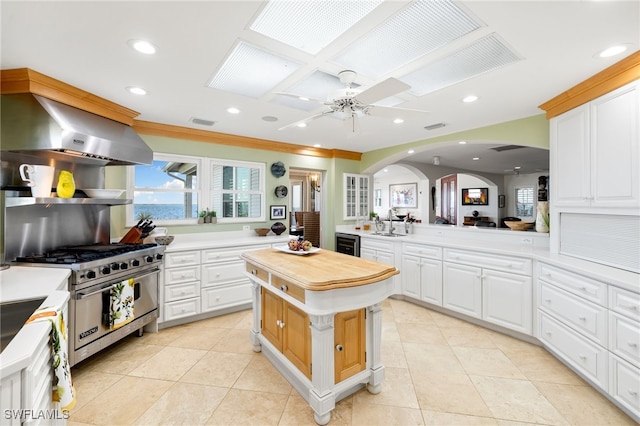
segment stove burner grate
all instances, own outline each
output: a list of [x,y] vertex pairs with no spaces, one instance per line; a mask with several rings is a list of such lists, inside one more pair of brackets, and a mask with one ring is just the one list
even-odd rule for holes
[[98,244],[96,245],[61,247],[46,253],[20,257],[15,258],[17,262],[39,263],[60,264],[71,264],[91,261],[108,258],[127,253],[146,249],[156,247],[156,244]]

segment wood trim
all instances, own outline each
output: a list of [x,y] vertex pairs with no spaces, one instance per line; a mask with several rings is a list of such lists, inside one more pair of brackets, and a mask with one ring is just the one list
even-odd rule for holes
[[236,146],[246,148],[257,149],[309,156],[329,158],[339,158],[360,161],[362,154],[357,152],[333,149],[324,149],[268,140],[229,134],[152,122],[139,120],[134,120],[133,128],[137,133],[142,134],[211,143]]
[[135,117],[140,113],[124,107],[105,99],[35,71],[28,68],[19,68],[21,69],[0,70],[0,94],[33,93],[83,110],[132,126]]
[[595,99],[601,96],[640,78],[640,51],[638,51],[571,88],[539,106],[542,110],[546,111],[546,118],[550,119],[572,109]]

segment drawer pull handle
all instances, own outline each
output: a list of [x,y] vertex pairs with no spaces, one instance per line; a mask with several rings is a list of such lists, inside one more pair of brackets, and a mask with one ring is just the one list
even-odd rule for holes
[[637,396],[638,394],[638,392],[633,389],[629,389],[628,392],[630,394],[634,396]]
[[636,348],[638,347],[638,344],[634,342],[630,342],[627,344],[631,347]]
[[281,291],[286,292],[288,289],[287,285],[281,285],[280,288]]
[[578,318],[580,319],[578,320],[585,321],[586,321],[586,317],[582,316]]
[[631,310],[633,310],[638,311],[640,308],[638,305],[632,305],[624,306],[624,305],[621,307],[625,307]]
[[257,276],[257,271],[256,269],[252,269],[251,272],[251,274],[255,276],[256,274]]
[[281,322],[282,321],[278,320],[277,319],[276,324],[279,328],[281,323]]
[[552,336],[552,333],[548,331],[544,333],[546,334],[546,335],[550,337]]
[[280,320],[280,325],[279,325],[281,329],[285,327],[285,323],[281,321]]
[[586,361],[587,360],[587,356],[583,355],[579,355],[579,357],[582,361]]
[[551,303],[552,300],[550,298],[546,298],[548,299],[545,299],[546,304],[547,303]]
[[338,344],[337,346],[336,344],[336,349],[338,352],[342,352],[344,348],[343,347],[342,345]]

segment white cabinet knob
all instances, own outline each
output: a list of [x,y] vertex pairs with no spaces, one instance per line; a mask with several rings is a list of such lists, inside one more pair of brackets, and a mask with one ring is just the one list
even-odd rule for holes
[[629,389],[628,392],[630,394],[634,396],[637,396],[638,394],[638,392],[637,391],[633,389]]
[[587,356],[583,355],[579,355],[579,357],[582,361],[586,361],[587,360]]
[[546,298],[548,299],[545,299],[546,304],[547,303],[551,303],[552,300],[550,298]]
[[581,317],[580,315],[579,320],[584,321],[586,321],[586,317],[582,316]]
[[281,285],[280,288],[281,291],[286,292],[288,289],[287,285]]
[[627,344],[631,347],[636,348],[638,347],[638,344],[635,342],[630,342]]

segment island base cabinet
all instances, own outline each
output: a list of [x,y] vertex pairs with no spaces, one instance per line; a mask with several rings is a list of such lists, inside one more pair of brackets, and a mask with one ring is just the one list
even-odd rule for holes
[[335,383],[339,383],[348,378],[366,369],[366,333],[365,310],[360,308],[359,310],[337,313],[334,318],[334,341],[335,355],[334,359],[335,377]]

